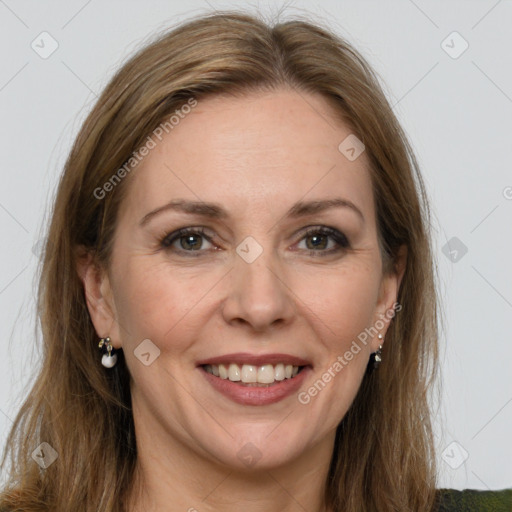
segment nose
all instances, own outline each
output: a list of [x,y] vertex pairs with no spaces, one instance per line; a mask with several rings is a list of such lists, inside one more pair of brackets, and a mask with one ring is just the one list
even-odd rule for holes
[[222,314],[226,322],[232,325],[240,324],[250,326],[252,330],[260,332],[289,323],[293,317],[295,309],[293,298],[293,294],[287,284],[283,272],[279,270],[280,266],[274,262],[271,254],[267,255],[267,250],[263,252],[253,263],[248,263],[237,255],[233,270],[229,274],[229,282],[227,286],[227,296],[224,302]]

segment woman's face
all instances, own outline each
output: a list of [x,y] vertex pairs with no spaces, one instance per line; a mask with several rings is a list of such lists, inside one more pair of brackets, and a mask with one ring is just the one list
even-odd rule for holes
[[99,335],[109,335],[115,348],[122,347],[132,379],[132,397],[137,436],[160,442],[159,447],[174,446],[186,453],[233,467],[275,467],[296,461],[322,446],[330,453],[336,428],[354,400],[370,356],[380,343],[372,326],[384,335],[388,324],[382,320],[396,300],[399,276],[383,274],[367,156],[338,147],[352,132],[333,117],[329,104],[320,96],[283,90],[270,93],[252,93],[243,98],[220,96],[204,99],[153,147],[132,175],[118,216],[110,270],[95,281],[88,273],[84,280],[92,319]]

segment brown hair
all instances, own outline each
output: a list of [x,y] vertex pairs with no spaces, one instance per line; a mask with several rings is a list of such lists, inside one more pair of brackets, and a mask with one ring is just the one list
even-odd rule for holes
[[[161,122],[189,99],[224,93],[245,95],[252,90],[273,90],[284,86],[300,92],[321,94],[365,145],[370,164],[383,255],[392,261],[401,245],[408,247],[407,265],[397,300],[403,306],[389,326],[380,370],[366,374],[354,402],[338,428],[325,496],[335,511],[426,511],[432,508],[435,490],[435,470],[428,393],[437,365],[437,300],[429,235],[429,214],[424,187],[413,152],[372,70],[350,44],[321,26],[297,19],[271,26],[254,16],[233,12],[223,12],[194,19],[161,36],[134,56],[113,77],[82,126],[65,166],[53,209],[39,285],[38,310],[44,340],[41,370],[11,429],[2,467],[10,454],[10,480],[0,498],[0,505],[28,511],[43,510],[122,511],[121,503],[130,486],[137,457],[129,385],[130,378],[121,350],[117,366],[106,372],[99,362],[98,339],[89,315],[76,265],[80,247],[85,247],[101,265],[108,266],[116,216],[129,179],[116,183],[115,190],[100,200],[93,193],[120,169]],[[42,441],[49,443],[60,457],[44,471],[29,456]]]

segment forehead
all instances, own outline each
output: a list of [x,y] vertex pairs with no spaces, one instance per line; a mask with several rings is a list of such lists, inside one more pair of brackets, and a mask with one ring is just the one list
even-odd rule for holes
[[343,195],[371,215],[373,211],[370,175],[367,168],[368,162],[364,152],[355,161],[350,161],[338,148],[341,142],[351,134],[351,129],[337,118],[332,106],[321,96],[286,89],[272,92],[253,92],[241,97],[223,95],[199,99],[197,106],[181,119],[160,141],[154,137],[155,146],[139,165],[131,178],[130,189],[125,200],[126,206],[143,213],[148,208],[159,206],[174,198],[220,202],[235,213],[270,209],[275,215],[300,199],[309,200]]

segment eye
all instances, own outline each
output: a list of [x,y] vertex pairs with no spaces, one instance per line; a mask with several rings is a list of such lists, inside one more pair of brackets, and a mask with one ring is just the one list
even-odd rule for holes
[[[204,228],[183,228],[166,236],[161,242],[161,246],[167,249],[173,249],[178,252],[202,252],[201,249],[211,249],[213,246],[209,237],[205,233]],[[205,247],[205,242],[211,246],[212,247]]]
[[[187,227],[178,230],[165,236],[160,243],[163,248],[178,253],[186,253],[191,256],[195,253],[194,256],[199,256],[207,250],[215,250],[216,246],[212,243],[211,239],[205,232],[204,228]],[[338,230],[325,226],[309,228],[304,234],[298,245],[305,242],[306,247],[299,247],[299,249],[306,250],[311,254],[317,256],[324,256],[344,250],[351,246],[346,236]]]
[[306,231],[300,243],[304,241],[306,246],[305,249],[311,253],[319,253],[316,255],[323,255],[341,251],[350,247],[349,241],[345,235],[338,230],[324,226],[312,228]]

